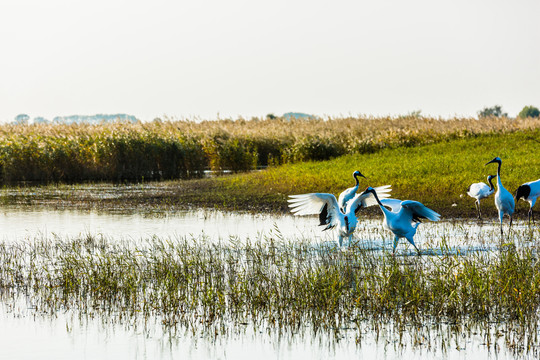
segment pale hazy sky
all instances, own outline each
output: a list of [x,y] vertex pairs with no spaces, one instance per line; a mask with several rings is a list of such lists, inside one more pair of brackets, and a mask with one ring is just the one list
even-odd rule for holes
[[110,0],[77,1],[69,0],[19,0],[0,2],[0,121],[10,121],[19,113],[50,118],[59,115],[110,113],[129,113],[145,121],[164,115],[179,118],[247,117],[294,111],[327,116],[352,115],[396,115],[418,110],[427,115],[450,117],[455,115],[474,116],[482,107],[499,104],[513,117],[526,105],[540,106],[540,1],[536,0],[411,0],[327,1],[305,0],[271,0],[126,1]]

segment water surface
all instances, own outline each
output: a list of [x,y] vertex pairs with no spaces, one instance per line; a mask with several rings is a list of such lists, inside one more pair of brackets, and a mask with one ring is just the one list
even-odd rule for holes
[[[498,352],[489,350],[482,336],[449,336],[446,346],[441,350],[441,339],[436,339],[428,350],[421,346],[411,347],[411,334],[405,333],[401,340],[394,334],[381,335],[378,342],[366,325],[361,345],[356,344],[357,333],[344,331],[340,340],[326,338],[324,334],[315,336],[308,331],[305,335],[291,337],[246,327],[245,331],[232,332],[226,336],[215,337],[189,333],[165,333],[157,318],[154,323],[137,326],[115,322],[110,317],[83,318],[69,311],[61,311],[53,316],[37,313],[23,296],[19,301],[0,302],[0,336],[2,347],[0,359],[33,359],[39,354],[39,359],[175,359],[179,358],[202,359],[264,359],[287,358],[338,359],[354,358],[387,359],[397,358],[414,359],[419,357],[452,359],[479,358],[511,359],[515,356],[501,344]],[[8,206],[0,208],[0,226],[3,242],[16,243],[42,237],[55,237],[70,238],[86,234],[101,235],[112,241],[120,240],[139,241],[155,236],[170,239],[196,238],[206,241],[263,241],[269,238],[302,239],[318,244],[335,244],[333,231],[322,232],[316,217],[279,216],[247,213],[230,213],[208,210],[140,213],[85,211]],[[439,255],[447,252],[464,254],[495,251],[501,244],[498,222],[493,220],[480,223],[476,221],[446,221],[420,224],[415,240],[425,255]],[[392,251],[392,237],[382,226],[379,219],[361,219],[354,238],[361,246],[379,252]],[[538,237],[538,229],[530,230],[525,222],[517,222],[513,227],[513,234],[519,234],[521,247]],[[398,248],[398,255],[415,255],[413,249],[403,239]]]
[[[154,236],[170,239],[193,238],[208,241],[220,241],[237,240],[261,241],[269,238],[300,239],[316,243],[334,243],[336,238],[335,230],[323,231],[316,216],[303,216],[258,214],[209,210],[139,213],[135,212],[112,212],[92,210],[81,211],[70,209],[35,208],[24,206],[0,206],[0,229],[2,229],[2,239],[9,242],[33,238],[37,235],[46,236],[72,237],[87,234],[100,235],[113,240],[138,240],[150,238]],[[482,221],[458,220],[450,219],[435,223],[427,222],[420,224],[415,239],[417,246],[436,254],[438,248],[464,253],[497,248],[501,242],[499,226],[495,219]],[[382,227],[382,218],[363,218],[361,216],[353,240],[357,244],[375,250],[387,250],[392,248],[393,235]],[[530,229],[525,222],[515,221],[511,231],[526,236]],[[398,245],[398,251],[411,248],[403,238]],[[533,239],[534,227],[528,238]]]

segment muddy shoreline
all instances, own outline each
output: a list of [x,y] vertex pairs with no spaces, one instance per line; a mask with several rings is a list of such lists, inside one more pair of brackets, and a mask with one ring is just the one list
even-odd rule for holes
[[[247,192],[232,191],[219,186],[220,183],[207,179],[192,181],[151,182],[140,184],[117,184],[105,183],[40,185],[9,187],[5,187],[0,190],[0,204],[8,206],[17,206],[59,209],[98,210],[108,212],[169,212],[200,209],[276,214],[289,214],[285,194],[254,194]],[[477,219],[473,198],[469,207],[456,206],[450,202],[433,199],[422,199],[423,203],[441,214],[443,220],[456,219]],[[491,200],[482,202],[482,212],[485,220],[493,220],[497,218],[497,212]],[[381,215],[379,209],[372,207],[361,211],[360,217],[376,218]],[[526,219],[528,208],[525,204],[519,204],[516,208],[515,219]]]

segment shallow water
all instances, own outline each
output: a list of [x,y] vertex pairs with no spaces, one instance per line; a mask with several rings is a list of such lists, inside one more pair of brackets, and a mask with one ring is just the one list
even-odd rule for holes
[[[114,240],[138,240],[150,238],[154,236],[170,239],[193,238],[208,241],[261,241],[269,238],[296,239],[306,240],[317,244],[326,243],[334,244],[336,237],[334,230],[322,231],[316,216],[298,217],[287,215],[276,215],[226,212],[211,210],[142,213],[120,212],[61,210],[20,206],[0,207],[0,227],[2,234],[0,239],[9,242],[33,238],[37,235],[44,236],[72,237],[87,234],[97,235]],[[480,222],[467,220],[448,220],[435,223],[431,222],[422,223],[418,228],[415,238],[416,245],[426,254],[455,253],[466,254],[470,252],[494,250],[501,244],[499,224],[493,219]],[[363,247],[373,250],[392,250],[393,235],[383,228],[381,218],[367,219],[361,217],[352,241]],[[515,221],[512,227],[512,235],[531,241],[540,234],[537,227],[529,228],[526,222]],[[401,239],[397,249],[398,253],[405,255],[414,250],[405,239]],[[505,222],[504,228],[505,234],[503,242],[507,241],[508,226]],[[519,246],[526,246],[527,241],[522,241]]]
[[441,346],[441,339],[435,339],[429,348],[421,345],[413,348],[408,344],[412,341],[406,333],[400,342],[397,335],[381,333],[377,342],[371,332],[364,331],[361,345],[356,344],[355,333],[345,334],[337,341],[321,336],[306,335],[290,337],[286,334],[281,336],[247,328],[240,332],[235,332],[217,337],[194,334],[188,332],[172,334],[163,332],[160,324],[148,324],[146,328],[112,323],[103,318],[81,319],[71,313],[58,313],[55,317],[36,315],[23,307],[16,309],[7,309],[1,305],[0,310],[0,336],[2,347],[0,354],[0,359],[183,359],[251,359],[255,357],[261,360],[270,359],[393,359],[399,357],[403,359],[415,359],[420,357],[438,359],[467,359],[471,358],[514,359],[516,355],[506,349],[502,340],[489,349],[481,335],[468,338],[457,336],[449,336],[446,345]]
[[205,239],[209,241],[221,241],[230,239],[247,240],[261,240],[266,236],[291,235],[301,234],[318,240],[327,241],[332,240],[331,233],[321,233],[314,224],[314,219],[285,216],[274,216],[262,214],[236,213],[228,213],[220,211],[203,210],[193,211],[182,211],[171,213],[151,213],[147,214],[131,213],[67,210],[35,209],[23,207],[1,207],[0,212],[0,225],[3,241],[16,241],[35,237],[38,234],[48,236],[72,237],[87,234],[99,235],[112,239],[123,240],[127,239],[138,240],[156,236],[162,238],[187,238]]
[[[444,351],[435,342],[429,350],[419,346],[412,349],[408,333],[399,345],[397,336],[383,334],[378,342],[367,329],[363,334],[361,346],[356,344],[356,332],[345,332],[340,341],[310,334],[291,338],[248,329],[215,338],[196,334],[166,334],[158,323],[143,328],[110,322],[109,318],[80,319],[72,312],[60,312],[53,316],[36,314],[24,298],[16,302],[0,302],[0,336],[2,346],[0,359],[32,359],[38,354],[41,359],[71,359],[75,358],[98,359],[166,359],[181,358],[204,359],[251,359],[255,356],[261,359],[288,358],[336,359],[353,358],[385,359],[399,357],[411,359],[421,356],[430,358],[462,359],[475,357],[505,359],[515,356],[501,344],[499,352],[489,351],[481,337],[450,337]],[[302,239],[318,244],[335,244],[335,234],[330,231],[322,232],[315,217],[278,216],[202,210],[185,212],[140,214],[134,213],[39,209],[20,207],[1,207],[0,224],[3,242],[15,243],[41,237],[74,237],[83,234],[101,235],[111,240],[143,240],[155,236],[172,239],[193,238],[209,241],[262,241],[269,238]],[[494,220],[481,223],[474,221],[448,221],[420,224],[415,241],[425,255],[439,255],[445,253],[465,254],[496,250],[501,244],[499,225]],[[361,219],[353,240],[369,250],[392,251],[392,236],[381,226],[381,219]],[[525,222],[517,222],[512,229],[513,238],[520,238],[519,247],[539,238],[538,227],[531,231]],[[398,247],[398,255],[416,255],[415,250],[402,239]]]

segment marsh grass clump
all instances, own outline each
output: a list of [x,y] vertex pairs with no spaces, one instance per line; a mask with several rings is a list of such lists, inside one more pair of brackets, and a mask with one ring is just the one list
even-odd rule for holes
[[[508,346],[518,352],[537,352],[540,293],[540,265],[537,259],[538,247],[517,248],[513,245],[503,245],[499,250],[464,256],[453,254],[434,256],[395,257],[357,247],[344,251],[331,247],[273,238],[260,242],[224,242],[214,243],[188,239],[177,240],[153,238],[141,243],[115,242],[91,235],[73,239],[40,239],[14,244],[0,243],[0,290],[3,302],[8,302],[18,293],[27,297],[38,313],[53,314],[58,311],[69,310],[88,316],[109,316],[129,322],[159,318],[164,327],[217,334],[247,325],[258,329],[295,334],[307,329],[316,333],[325,333],[336,339],[345,331],[358,331],[356,340],[360,342],[366,327],[373,333],[390,330],[401,337],[410,328],[421,329],[423,339],[436,336],[443,326],[481,334],[489,345],[502,336]],[[412,338],[418,345],[427,341]]]

